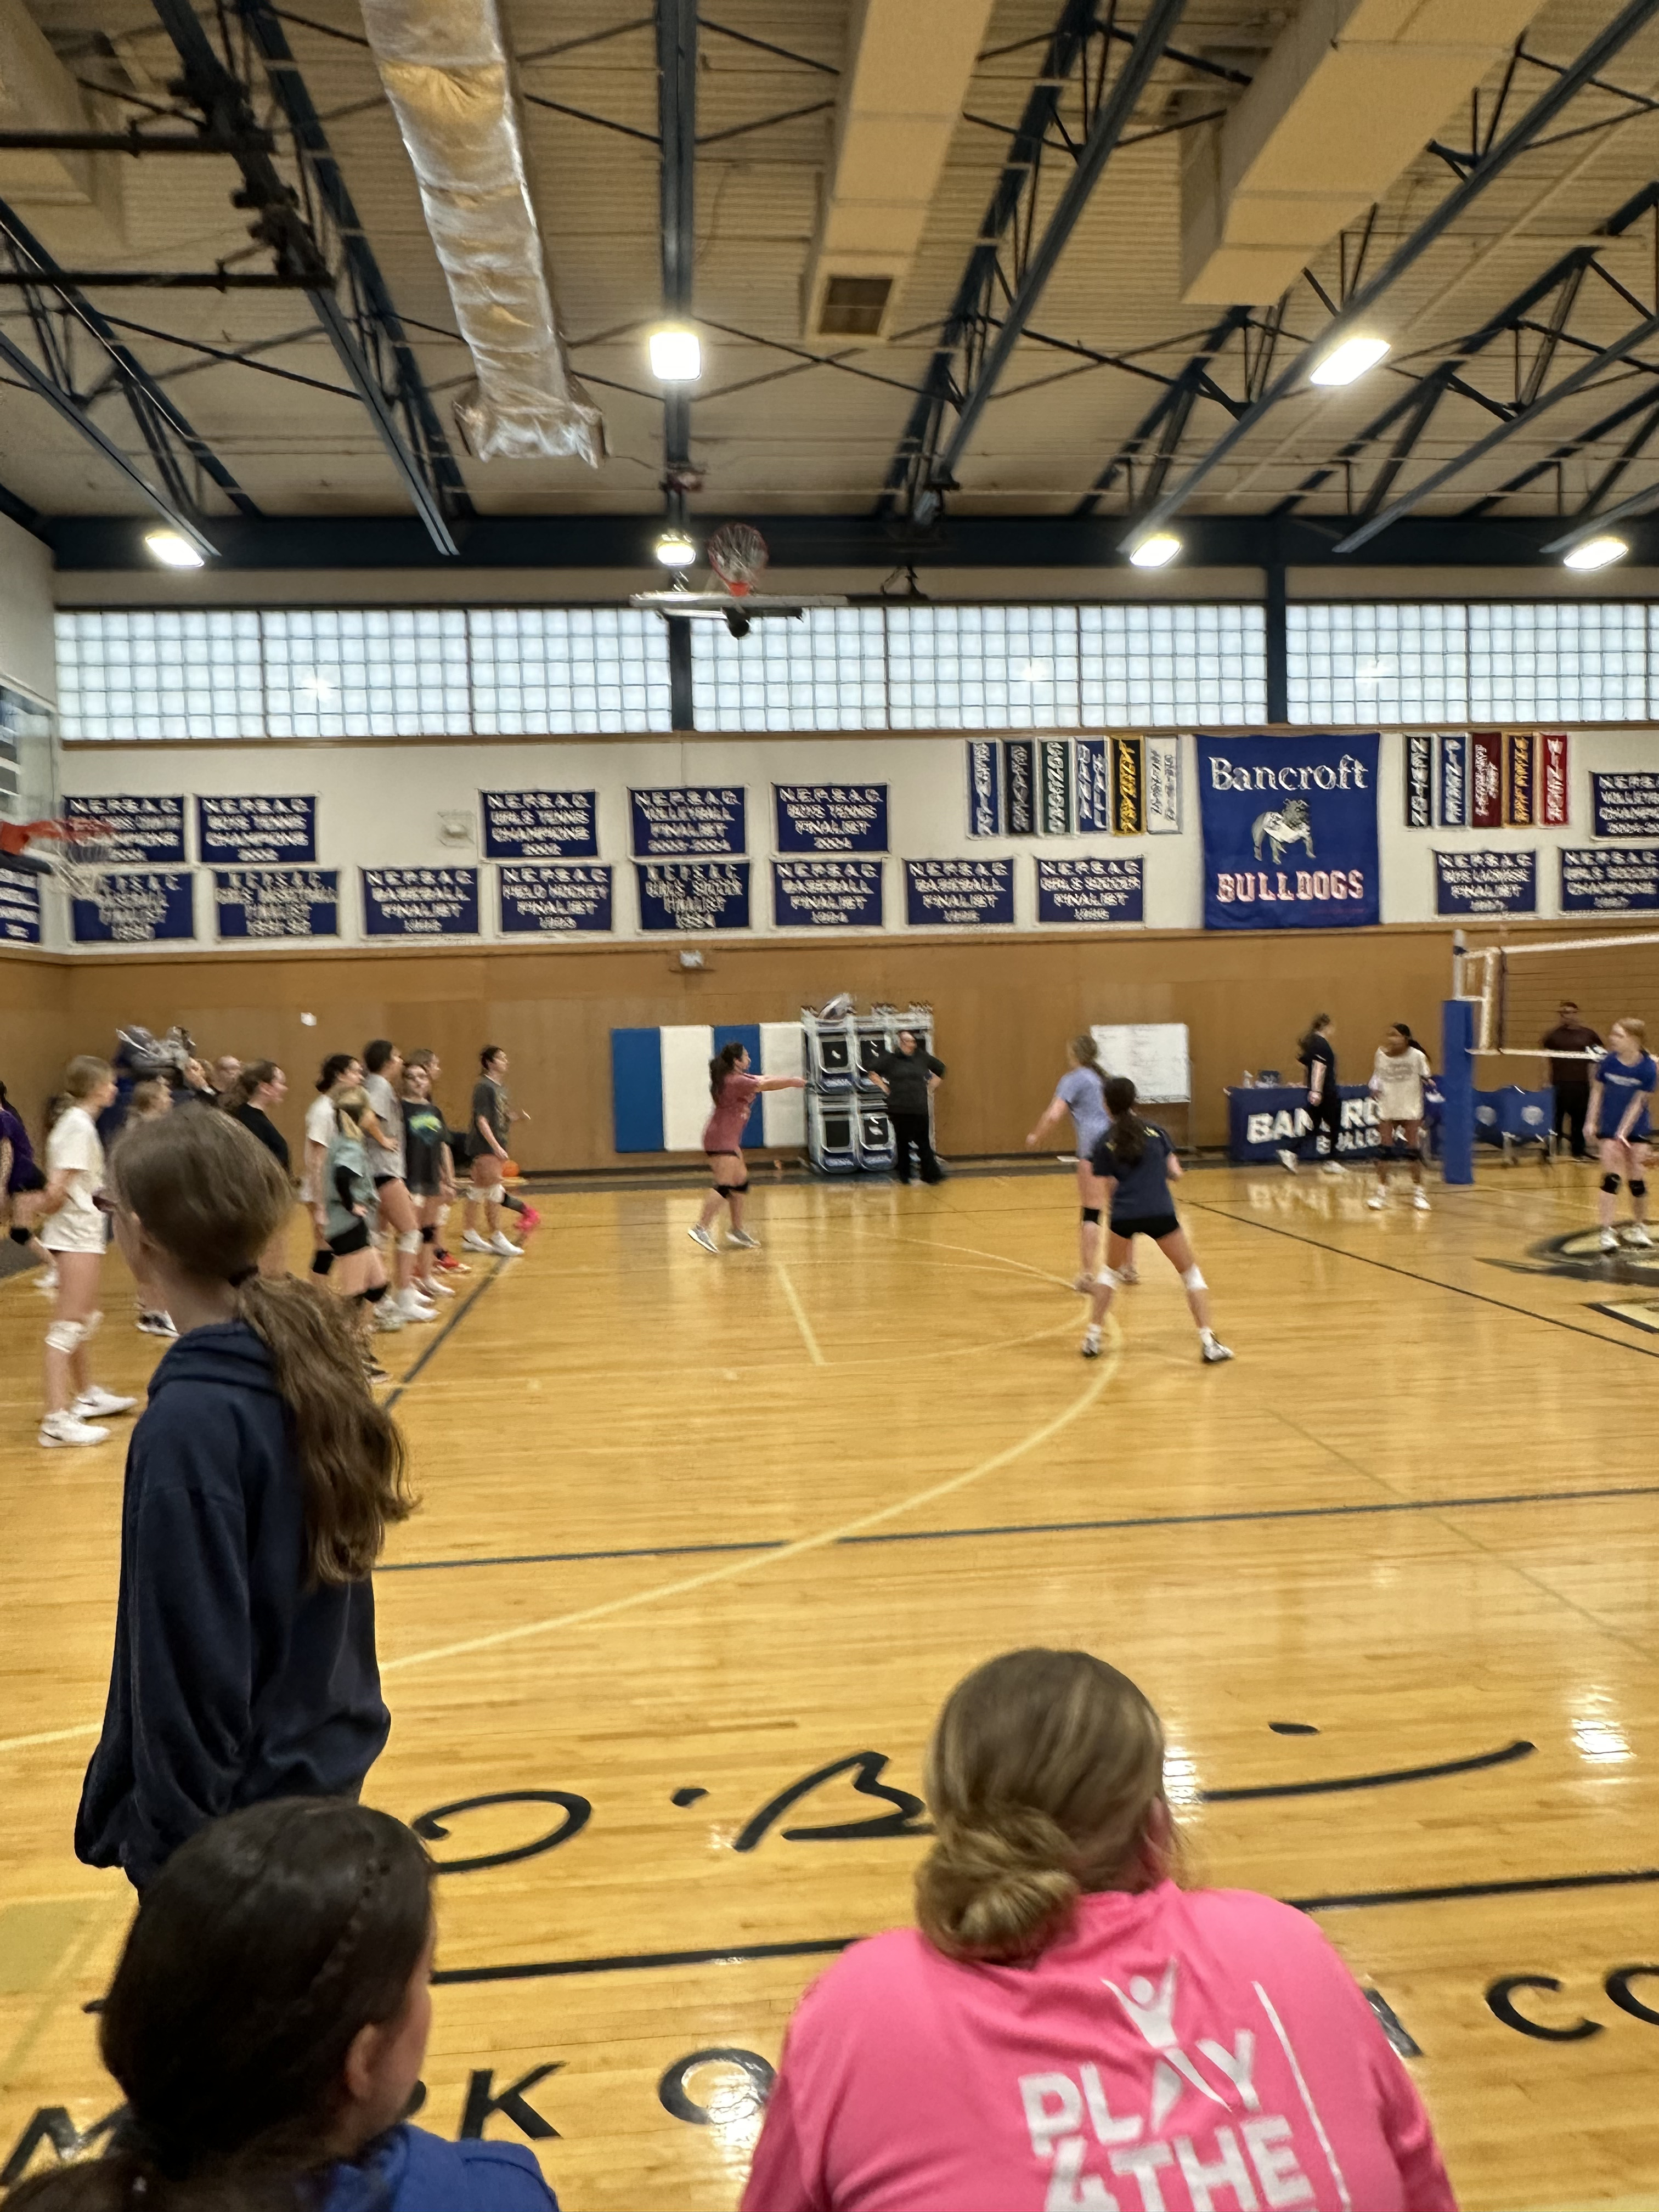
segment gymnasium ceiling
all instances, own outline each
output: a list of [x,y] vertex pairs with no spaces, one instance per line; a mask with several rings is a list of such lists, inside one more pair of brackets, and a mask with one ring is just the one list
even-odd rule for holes
[[[1291,1],[1172,0],[1142,87],[952,471],[937,465],[974,371],[951,319],[1000,185],[1007,221],[978,331],[992,338],[1066,186],[1104,87],[1144,56],[1158,0],[1109,1],[1057,72],[1054,33],[1085,19],[1074,0],[994,0],[987,17],[881,343],[814,336],[802,296],[864,9],[844,0],[708,0],[696,41],[692,313],[705,349],[684,443],[691,518],[748,517],[789,538],[792,518],[877,518],[900,558],[921,497],[922,531],[1100,518],[1113,547],[1157,499],[1169,500],[1262,388],[1287,368],[1620,13],[1606,0],[1547,0],[1515,38],[1525,0],[1426,0],[1486,58],[1449,106],[1418,84],[1399,173],[1260,300],[1234,301],[1182,259],[1182,161],[1200,163],[1299,13]],[[1425,521],[1513,523],[1528,558],[1556,518],[1659,488],[1659,322],[1559,402],[1556,388],[1651,317],[1659,272],[1659,6],[1650,7],[1613,56],[1362,318],[1393,349],[1385,364],[1343,390],[1297,389],[1255,423],[1181,501],[1199,529],[1293,517],[1331,542],[1497,429],[1505,434],[1375,542],[1369,558],[1424,558]],[[26,356],[173,506],[189,505],[220,544],[324,544],[302,520],[362,531],[383,517],[425,549],[414,501],[303,289],[212,291],[118,285],[116,272],[270,271],[231,197],[242,181],[230,156],[58,155],[0,149],[0,196],[63,270],[99,278],[66,289],[25,255],[36,284],[0,296],[13,373],[0,404],[0,477],[12,512],[76,561],[139,535],[95,532],[88,518],[156,519],[112,457],[28,387]],[[227,0],[199,19],[247,86],[284,178],[297,176],[289,124],[248,32],[251,8],[279,23],[359,220],[439,434],[418,462],[459,544],[495,519],[593,519],[592,544],[639,543],[664,512],[665,411],[643,343],[664,311],[659,78],[652,0],[502,0],[538,222],[573,370],[605,418],[605,459],[472,459],[450,416],[473,372],[356,0]],[[179,57],[153,0],[0,0],[33,19],[81,103],[79,129],[195,129],[201,116],[171,93]],[[1363,12],[1374,37],[1409,23],[1418,0],[1304,0],[1303,30],[1322,33]],[[137,405],[77,313],[97,309],[155,391]],[[1317,126],[1338,139],[1399,81],[1352,79]],[[1047,94],[1054,119],[1034,174],[1018,132]],[[9,92],[0,127],[40,125]],[[380,362],[393,395],[405,371],[389,350]]]

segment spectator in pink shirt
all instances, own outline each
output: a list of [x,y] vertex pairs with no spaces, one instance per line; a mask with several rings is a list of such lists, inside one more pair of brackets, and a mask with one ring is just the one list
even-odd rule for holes
[[1175,1876],[1179,1840],[1164,1792],[1164,1735],[1156,1713],[1132,1681],[1087,1653],[1026,1650],[991,1661],[965,1679],[948,1699],[929,1753],[926,1784],[938,1837],[917,1877],[918,1929],[893,1930],[854,1946],[807,1991],[792,2022],[744,2201],[744,2212],[1456,2212],[1425,2107],[1358,1987],[1315,1925],[1293,1909],[1250,1892],[1182,1888]]

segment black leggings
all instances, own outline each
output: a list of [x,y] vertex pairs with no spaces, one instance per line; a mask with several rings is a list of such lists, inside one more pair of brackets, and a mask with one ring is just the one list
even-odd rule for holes
[[1327,1131],[1328,1154],[1333,1158],[1336,1157],[1341,1123],[1341,1101],[1334,1085],[1326,1087],[1318,1101],[1309,1100],[1305,1103],[1313,1122],[1297,1147],[1304,1158],[1311,1159],[1317,1157],[1319,1134],[1322,1126]]

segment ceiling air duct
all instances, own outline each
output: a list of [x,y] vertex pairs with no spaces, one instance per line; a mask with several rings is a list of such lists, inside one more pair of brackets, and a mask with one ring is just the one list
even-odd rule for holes
[[568,368],[528,181],[519,115],[495,0],[363,0],[364,28],[418,181],[428,228],[445,275],[459,326],[478,379],[454,404],[454,416],[469,451],[480,459],[574,457],[597,466],[605,453],[604,421]]

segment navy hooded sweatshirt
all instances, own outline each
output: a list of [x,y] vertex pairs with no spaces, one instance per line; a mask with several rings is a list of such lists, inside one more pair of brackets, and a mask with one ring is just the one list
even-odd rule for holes
[[100,1741],[88,1766],[76,1826],[76,1855],[88,1865],[119,1865],[141,1888],[179,1845],[216,1816],[285,1795],[355,1796],[390,1731],[378,1680],[372,1583],[308,1587],[301,1480],[269,1347],[240,1320],[194,1329],[169,1347],[150,1380],[149,1403],[131,1438],[123,1504],[120,1583],[112,1674]]

